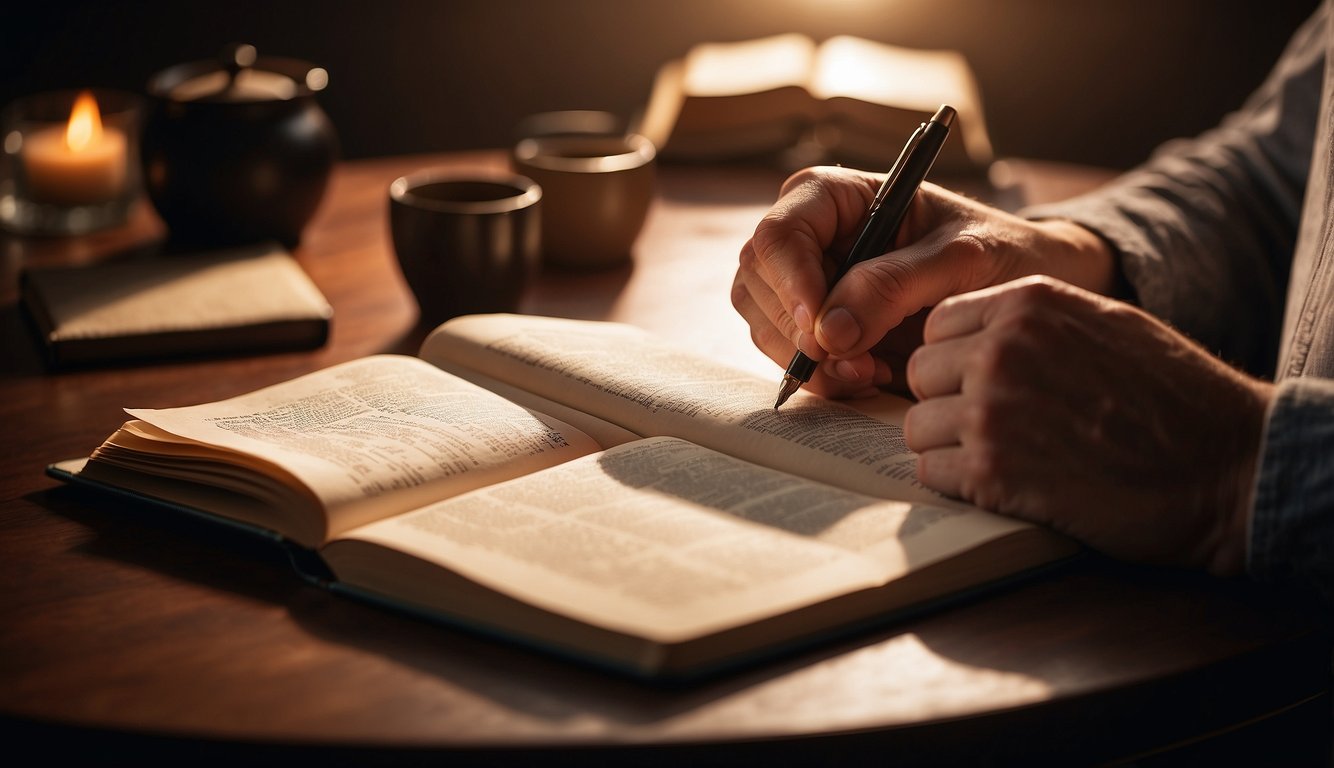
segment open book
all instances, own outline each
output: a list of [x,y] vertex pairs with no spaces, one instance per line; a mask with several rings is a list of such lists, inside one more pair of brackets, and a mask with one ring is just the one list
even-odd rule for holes
[[417,357],[385,355],[356,360],[226,401],[164,410],[140,410],[87,459],[52,466],[53,476],[145,497],[280,536],[326,569],[321,582],[331,588],[647,677],[687,677],[728,668],[954,596],[1070,555],[1076,545],[1054,533],[950,501],[918,485],[899,425],[802,392],[780,411],[772,409],[774,383],[694,355],[628,325],[512,315],[480,315],[452,319],[429,335]]
[[910,133],[945,103],[958,112],[958,135],[947,142],[935,166],[946,173],[976,173],[985,170],[994,159],[975,77],[965,58],[956,51],[903,48],[843,34],[820,43],[800,34],[786,34],[739,42],[698,44],[660,69],[637,129],[656,143],[663,159],[715,161],[798,150],[801,162],[840,162],[873,170],[888,170]]

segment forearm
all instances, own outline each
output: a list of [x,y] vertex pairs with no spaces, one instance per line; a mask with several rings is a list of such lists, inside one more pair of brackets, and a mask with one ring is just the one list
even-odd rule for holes
[[1251,162],[1255,156],[1226,168],[1220,156],[1237,152],[1234,148],[1206,144],[1202,141],[1163,149],[1165,154],[1098,193],[1060,205],[1024,212],[1043,217],[1059,216],[1077,223],[1115,247],[1116,261],[1134,302],[1190,335],[1217,354],[1256,373],[1267,373],[1273,364],[1281,322],[1290,255],[1294,247],[1301,188],[1294,186],[1284,191],[1270,179],[1258,184],[1256,180],[1270,175]]
[[1032,218],[1058,218],[1076,221],[1112,244],[1128,286],[1141,306],[1197,339],[1215,353],[1256,373],[1268,373],[1274,362],[1290,260],[1298,232],[1298,218],[1307,179],[1323,73],[1323,15],[1317,15],[1298,35],[1269,79],[1242,109],[1227,118],[1220,127],[1197,138],[1165,145],[1150,161],[1102,189],[1067,202],[1025,210],[1022,215]]

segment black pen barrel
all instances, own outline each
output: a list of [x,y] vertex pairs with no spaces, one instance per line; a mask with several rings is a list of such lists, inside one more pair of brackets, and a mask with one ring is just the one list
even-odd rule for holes
[[914,196],[932,167],[949,132],[948,125],[934,121],[926,123],[921,138],[914,151],[905,158],[895,180],[886,191],[876,210],[872,211],[866,226],[850,251],[834,282],[857,263],[883,254],[892,249],[896,235],[908,211]]

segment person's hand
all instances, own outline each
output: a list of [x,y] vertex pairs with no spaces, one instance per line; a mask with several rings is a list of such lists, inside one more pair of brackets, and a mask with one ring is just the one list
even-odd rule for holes
[[769,357],[785,368],[798,347],[813,359],[823,361],[807,388],[830,397],[861,396],[892,384],[900,392],[906,391],[902,369],[909,354],[920,343],[923,312],[946,297],[1025,275],[1045,272],[1100,292],[1110,290],[1114,273],[1111,253],[1096,235],[1070,222],[1029,222],[927,183],[920,188],[898,234],[896,250],[853,267],[831,290],[827,284],[856,239],[883,176],[838,167],[819,167],[797,172],[785,182],[778,198],[741,251],[739,268],[732,289],[732,303],[749,325],[753,342]]
[[1144,311],[1048,278],[1027,278],[942,301],[925,320],[924,343],[910,358],[906,377],[919,402],[909,409],[905,423],[907,444],[918,453],[918,478],[927,486],[990,510],[1051,526],[1111,555],[1127,559],[1202,568],[1224,575],[1243,571],[1248,509],[1264,420],[1273,385],[1244,376]]

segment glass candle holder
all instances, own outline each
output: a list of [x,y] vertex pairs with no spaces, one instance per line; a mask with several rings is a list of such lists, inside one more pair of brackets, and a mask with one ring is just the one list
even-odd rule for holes
[[42,92],[11,102],[0,115],[0,226],[19,234],[76,235],[123,223],[141,192],[139,145],[141,102],[135,94],[103,89]]

